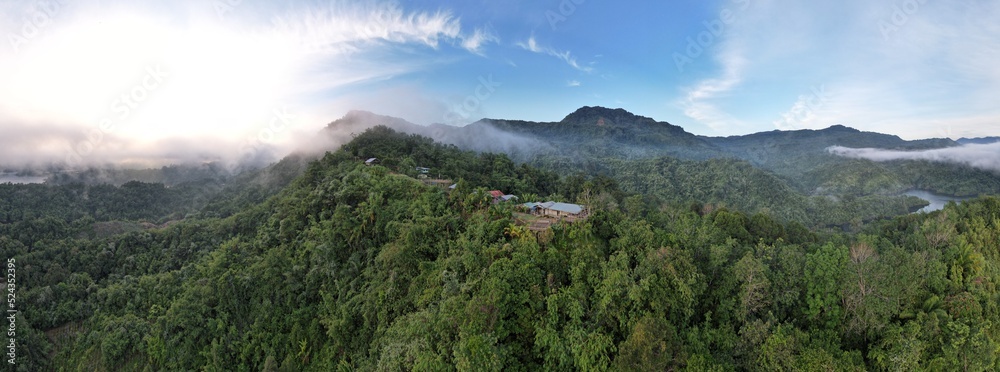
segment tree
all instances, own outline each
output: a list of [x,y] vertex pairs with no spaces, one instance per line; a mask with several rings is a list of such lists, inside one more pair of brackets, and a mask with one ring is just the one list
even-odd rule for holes
[[841,288],[843,306],[846,317],[844,325],[844,331],[849,334],[861,337],[866,341],[876,338],[887,324],[890,317],[895,314],[898,309],[898,304],[892,296],[891,289],[887,276],[892,271],[881,264],[879,256],[872,244],[862,241],[852,245],[849,250],[849,259],[846,266],[846,277]]
[[748,251],[734,266],[733,273],[740,284],[739,298],[741,306],[739,308],[740,318],[746,321],[761,314],[758,313],[768,306],[772,297],[769,292],[771,288],[771,283],[768,277],[768,268],[759,258],[755,257],[753,253]]
[[674,364],[680,349],[676,333],[670,323],[662,318],[646,315],[633,328],[628,338],[618,346],[618,353],[614,363],[614,369],[622,371],[665,371],[677,366]]
[[847,269],[848,257],[848,250],[843,247],[838,247],[830,243],[821,247],[815,252],[807,255],[805,275],[807,308],[804,312],[814,325],[828,329],[835,329],[840,325],[843,309],[841,300],[840,283]]
[[920,325],[914,322],[909,322],[903,326],[893,325],[888,327],[881,342],[869,352],[869,358],[878,369],[885,371],[909,371],[922,370],[921,366],[925,347],[924,343],[919,339],[920,333]]

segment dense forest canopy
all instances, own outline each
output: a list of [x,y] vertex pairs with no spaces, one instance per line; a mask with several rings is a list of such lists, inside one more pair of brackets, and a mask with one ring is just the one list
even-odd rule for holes
[[[991,371],[1000,367],[1000,198],[986,196],[929,214],[907,214],[919,201],[863,196],[847,200],[801,194],[776,175],[737,158],[702,162],[663,157],[601,160],[592,172],[570,172],[556,164],[540,167],[519,163],[502,154],[477,153],[378,126],[313,162],[296,160],[233,183],[205,188],[132,182],[122,185],[0,185],[0,251],[18,262],[20,370],[504,370],[938,370]],[[570,201],[591,207],[590,218],[534,232],[515,218],[516,205],[492,202],[486,191],[496,189],[532,200]],[[430,168],[434,176],[455,180],[454,190],[424,183],[415,167]],[[379,165],[365,165],[367,158],[379,158]]]

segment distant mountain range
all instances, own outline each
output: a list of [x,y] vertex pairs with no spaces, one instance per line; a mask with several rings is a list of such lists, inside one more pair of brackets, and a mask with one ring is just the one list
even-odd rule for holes
[[962,145],[972,144],[990,144],[1000,142],[1000,137],[984,137],[980,138],[962,138],[956,141]]
[[923,162],[895,162],[879,163],[836,156],[827,150],[834,146],[910,151],[954,147],[967,143],[983,143],[991,139],[960,140],[934,139],[908,141],[894,135],[862,131],[839,125],[820,130],[772,131],[739,136],[721,137],[698,136],[672,124],[633,114],[625,110],[599,107],[582,107],[558,122],[538,122],[504,119],[483,119],[463,127],[436,124],[428,126],[417,125],[404,120],[362,111],[353,111],[326,126],[329,134],[346,138],[346,133],[360,133],[372,126],[383,125],[398,131],[426,136],[468,150],[505,153],[516,160],[565,172],[607,172],[609,161],[634,160],[667,157],[685,160],[736,159],[777,175],[789,185],[807,195],[833,195],[847,192],[860,195],[898,193],[915,187],[952,195],[971,195],[1000,192],[1000,178],[996,174],[959,165]]
[[611,109],[600,107],[582,107],[558,122],[537,122],[502,119],[484,119],[463,127],[458,127],[438,124],[427,126],[415,125],[404,120],[363,111],[354,111],[328,125],[328,130],[339,133],[346,131],[358,132],[370,126],[383,125],[397,130],[426,136],[467,149],[530,155],[553,153],[565,155],[581,155],[608,154],[636,157],[666,155],[689,159],[735,157],[756,163],[767,164],[762,155],[777,150],[823,154],[829,146],[864,147],[905,150],[916,150],[957,146],[961,143],[946,139],[907,141],[896,136],[862,131],[840,125],[821,130],[775,131],[728,137],[709,137],[695,135],[678,126],[633,114],[623,109]]

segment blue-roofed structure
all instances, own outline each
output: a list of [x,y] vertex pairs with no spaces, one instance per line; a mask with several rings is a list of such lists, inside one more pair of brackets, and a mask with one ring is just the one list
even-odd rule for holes
[[547,210],[548,209],[562,213],[574,215],[582,213],[584,209],[584,207],[580,205],[574,204],[553,202],[546,206]]
[[586,207],[581,205],[575,204],[555,202],[549,201],[550,202],[538,203],[525,203],[521,205],[534,214],[556,217],[573,217],[582,215],[586,211]]

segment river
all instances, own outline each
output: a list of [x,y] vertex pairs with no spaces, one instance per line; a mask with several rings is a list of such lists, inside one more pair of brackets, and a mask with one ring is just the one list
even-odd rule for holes
[[922,212],[927,213],[942,210],[948,202],[953,201],[958,202],[971,199],[969,198],[965,198],[941,195],[925,190],[911,190],[904,193],[904,195],[917,197],[931,203],[927,206],[916,213]]

